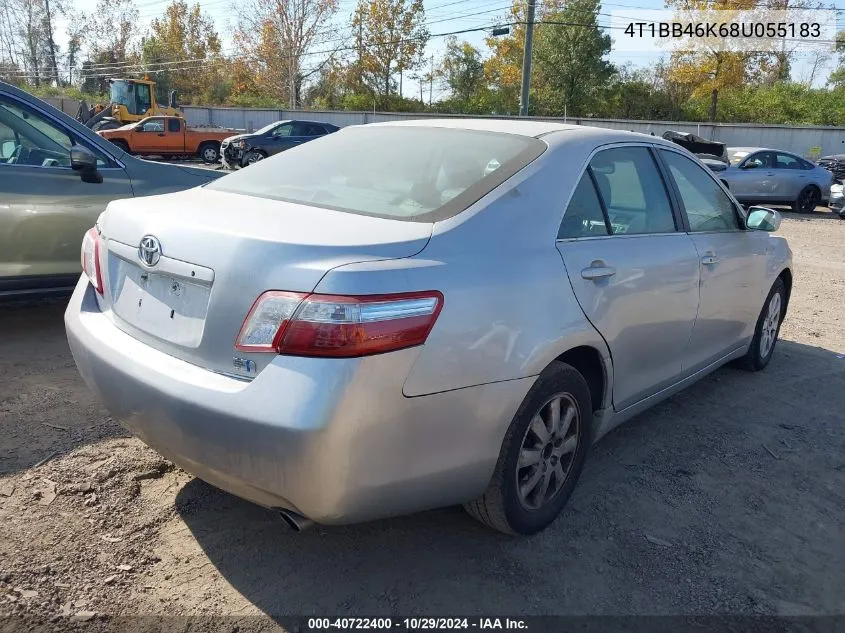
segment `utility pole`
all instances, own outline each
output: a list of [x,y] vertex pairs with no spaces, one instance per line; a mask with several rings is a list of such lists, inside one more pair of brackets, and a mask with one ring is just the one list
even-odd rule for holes
[[520,116],[528,116],[530,82],[533,47],[533,35],[535,15],[535,0],[528,0],[526,29],[523,60],[520,105]]
[[433,92],[434,70],[434,57],[432,54],[431,59],[431,65],[429,77],[430,88],[429,91],[429,107],[431,107],[433,99]]

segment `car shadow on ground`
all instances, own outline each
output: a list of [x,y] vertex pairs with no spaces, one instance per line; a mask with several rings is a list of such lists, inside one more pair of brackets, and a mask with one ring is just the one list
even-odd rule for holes
[[299,534],[288,532],[275,514],[220,491],[194,478],[176,497],[177,512],[212,563],[232,587],[266,615],[486,614],[665,614],[838,612],[840,598],[827,580],[831,569],[845,566],[845,553],[834,533],[845,517],[845,436],[840,419],[845,405],[845,359],[839,353],[782,340],[771,364],[765,372],[749,373],[726,367],[611,433],[595,446],[563,516],[543,533],[529,538],[511,538],[483,528],[455,507],[353,526],[316,528]]

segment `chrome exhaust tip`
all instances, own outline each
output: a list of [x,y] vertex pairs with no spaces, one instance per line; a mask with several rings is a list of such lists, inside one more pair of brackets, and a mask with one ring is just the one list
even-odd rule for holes
[[292,511],[284,509],[279,509],[278,513],[283,522],[294,532],[302,532],[310,528],[314,525],[314,522]]

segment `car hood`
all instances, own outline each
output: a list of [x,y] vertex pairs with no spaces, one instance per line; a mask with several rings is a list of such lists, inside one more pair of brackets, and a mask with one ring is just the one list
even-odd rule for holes
[[257,138],[255,134],[244,133],[246,134],[239,134],[228,137],[224,139],[224,142],[228,142],[230,143],[237,140]]

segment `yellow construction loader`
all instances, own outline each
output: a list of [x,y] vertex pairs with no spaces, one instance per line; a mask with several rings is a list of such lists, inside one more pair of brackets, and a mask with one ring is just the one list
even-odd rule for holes
[[96,104],[90,109],[85,102],[81,103],[76,118],[88,127],[96,131],[118,128],[129,123],[136,122],[151,116],[170,116],[183,117],[177,106],[175,90],[170,93],[170,102],[167,106],[157,103],[155,88],[155,82],[146,77],[142,79],[109,79],[110,91],[110,102],[106,104]]

